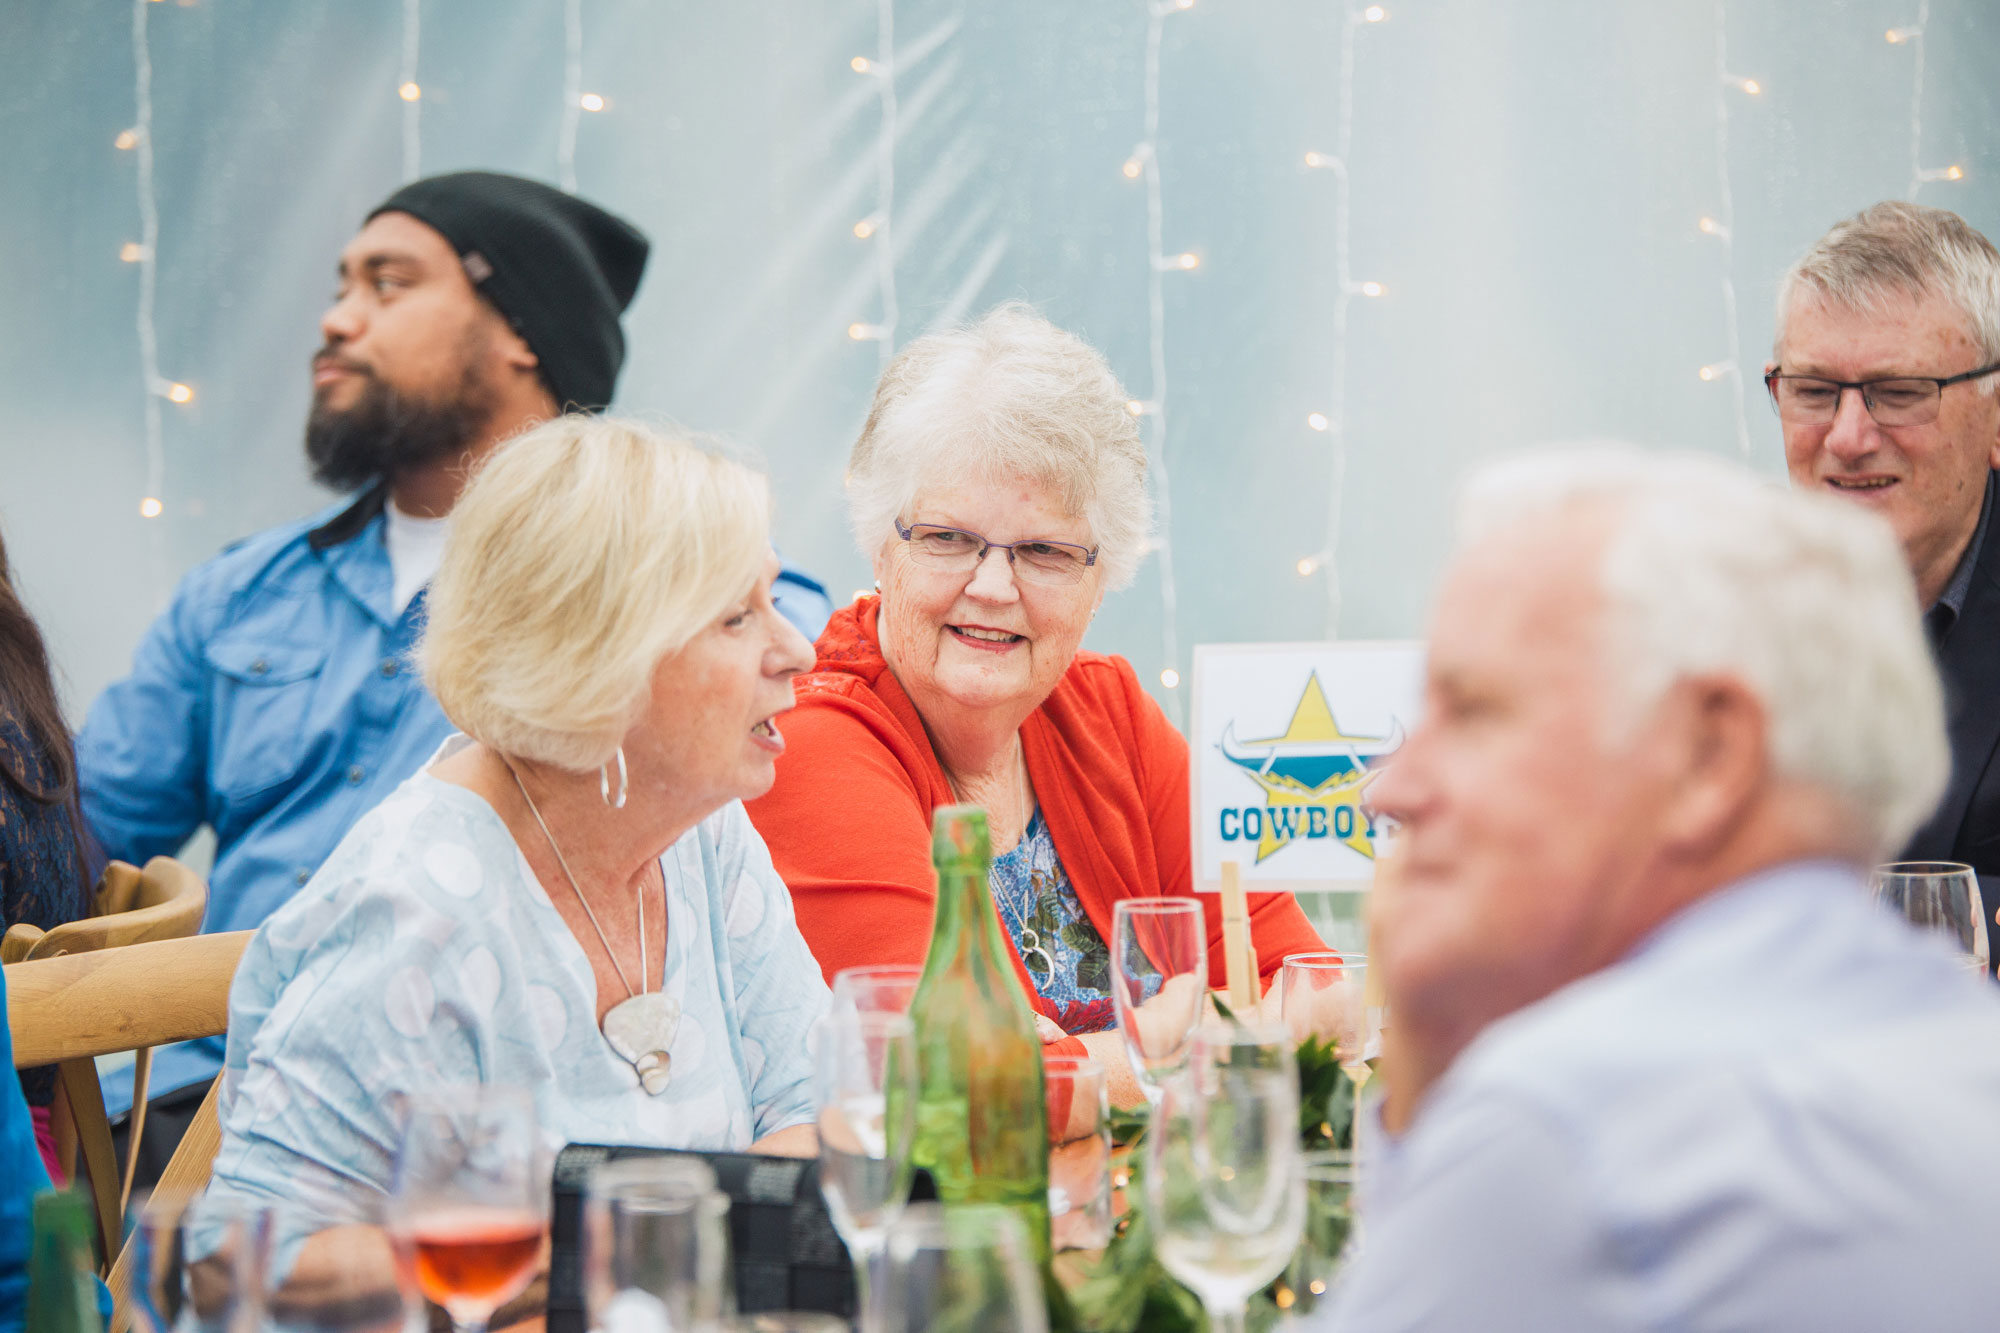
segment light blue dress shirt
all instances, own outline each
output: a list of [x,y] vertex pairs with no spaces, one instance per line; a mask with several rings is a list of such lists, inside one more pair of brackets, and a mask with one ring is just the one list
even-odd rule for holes
[[494,811],[476,794],[424,772],[413,777],[351,831],[310,884],[259,928],[241,963],[231,990],[228,1045],[212,1191],[261,1204],[282,1201],[325,1223],[370,1220],[389,1187],[401,1128],[401,1095],[446,1085],[480,1083],[519,1086],[534,1094],[542,1135],[551,1149],[570,1141],[740,1151],[767,1134],[815,1119],[806,1033],[827,1007],[827,987],[794,921],[789,895],[740,803],[730,803],[683,836],[660,858],[668,910],[663,964],[649,963],[651,984],[681,1001],[667,1088],[651,1095],[598,1030],[597,988],[589,960]]
[[2000,993],[1933,938],[1920,937],[1872,903],[1851,868],[1808,862],[1745,879],[1676,915],[1629,957],[1488,1028],[1447,1072],[1402,1140],[1383,1142],[1366,1169],[1361,1247],[1340,1288],[1334,1313],[1311,1327],[1340,1330],[1972,1330],[1995,1326],[1990,1260],[2000,1229],[2000,1161],[1990,1147],[2000,1119]]
[[[348,830],[420,767],[452,729],[409,660],[421,632],[428,595],[422,591],[398,614],[379,498],[372,494],[250,538],[191,571],[137,648],[132,674],[108,688],[92,707],[77,742],[81,800],[87,823],[108,856],[136,863],[176,851],[204,823],[217,835],[205,932],[255,928],[305,884]],[[207,1038],[158,1051],[150,1085],[154,1096],[211,1078],[221,1066],[222,1040]],[[774,590],[779,610],[813,638],[831,609],[820,585],[787,567]],[[120,1114],[130,1103],[130,1073],[123,1071],[105,1079],[108,1110]]]

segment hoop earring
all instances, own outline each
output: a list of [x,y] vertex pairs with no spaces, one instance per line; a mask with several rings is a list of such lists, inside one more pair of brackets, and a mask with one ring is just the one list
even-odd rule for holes
[[617,749],[615,756],[618,770],[618,781],[617,792],[614,799],[611,788],[608,763],[600,766],[600,790],[602,799],[607,806],[621,810],[625,807],[628,793],[628,771],[621,744]]

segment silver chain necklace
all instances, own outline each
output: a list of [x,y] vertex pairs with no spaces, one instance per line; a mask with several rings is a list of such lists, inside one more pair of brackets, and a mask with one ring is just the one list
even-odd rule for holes
[[541,831],[627,993],[627,998],[607,1011],[601,1023],[602,1034],[615,1052],[633,1066],[639,1082],[649,1094],[659,1095],[670,1083],[671,1047],[682,1011],[678,1000],[664,992],[664,967],[662,963],[661,991],[645,990],[648,953],[645,923],[643,884],[637,896],[640,950],[639,962],[640,986],[635,991],[546,822],[513,764],[501,757]]

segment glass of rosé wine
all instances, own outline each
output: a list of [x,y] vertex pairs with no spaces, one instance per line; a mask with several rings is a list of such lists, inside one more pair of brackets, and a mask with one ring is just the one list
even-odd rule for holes
[[392,1231],[414,1287],[448,1314],[457,1333],[483,1333],[495,1312],[526,1289],[544,1262],[549,1180],[531,1096],[523,1089],[497,1085],[468,1085],[431,1090],[413,1097],[395,1173]]

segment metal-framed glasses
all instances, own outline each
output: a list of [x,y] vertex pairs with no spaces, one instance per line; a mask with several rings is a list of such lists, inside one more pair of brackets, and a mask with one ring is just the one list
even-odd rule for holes
[[1040,585],[1074,585],[1097,560],[1098,548],[1044,539],[1033,539],[1010,543],[992,542],[975,532],[938,525],[919,523],[905,526],[899,519],[894,523],[899,537],[908,543],[912,558],[922,566],[947,572],[969,573],[978,567],[990,550],[1004,551],[1018,579]]
[[1970,381],[2000,371],[2000,361],[1978,369],[1944,378],[1901,376],[1854,382],[1774,372],[1764,377],[1773,407],[1782,421],[1794,424],[1824,425],[1835,420],[1843,393],[1851,388],[1860,392],[1866,410],[1878,426],[1929,425],[1938,415],[1942,391],[1950,385]]

